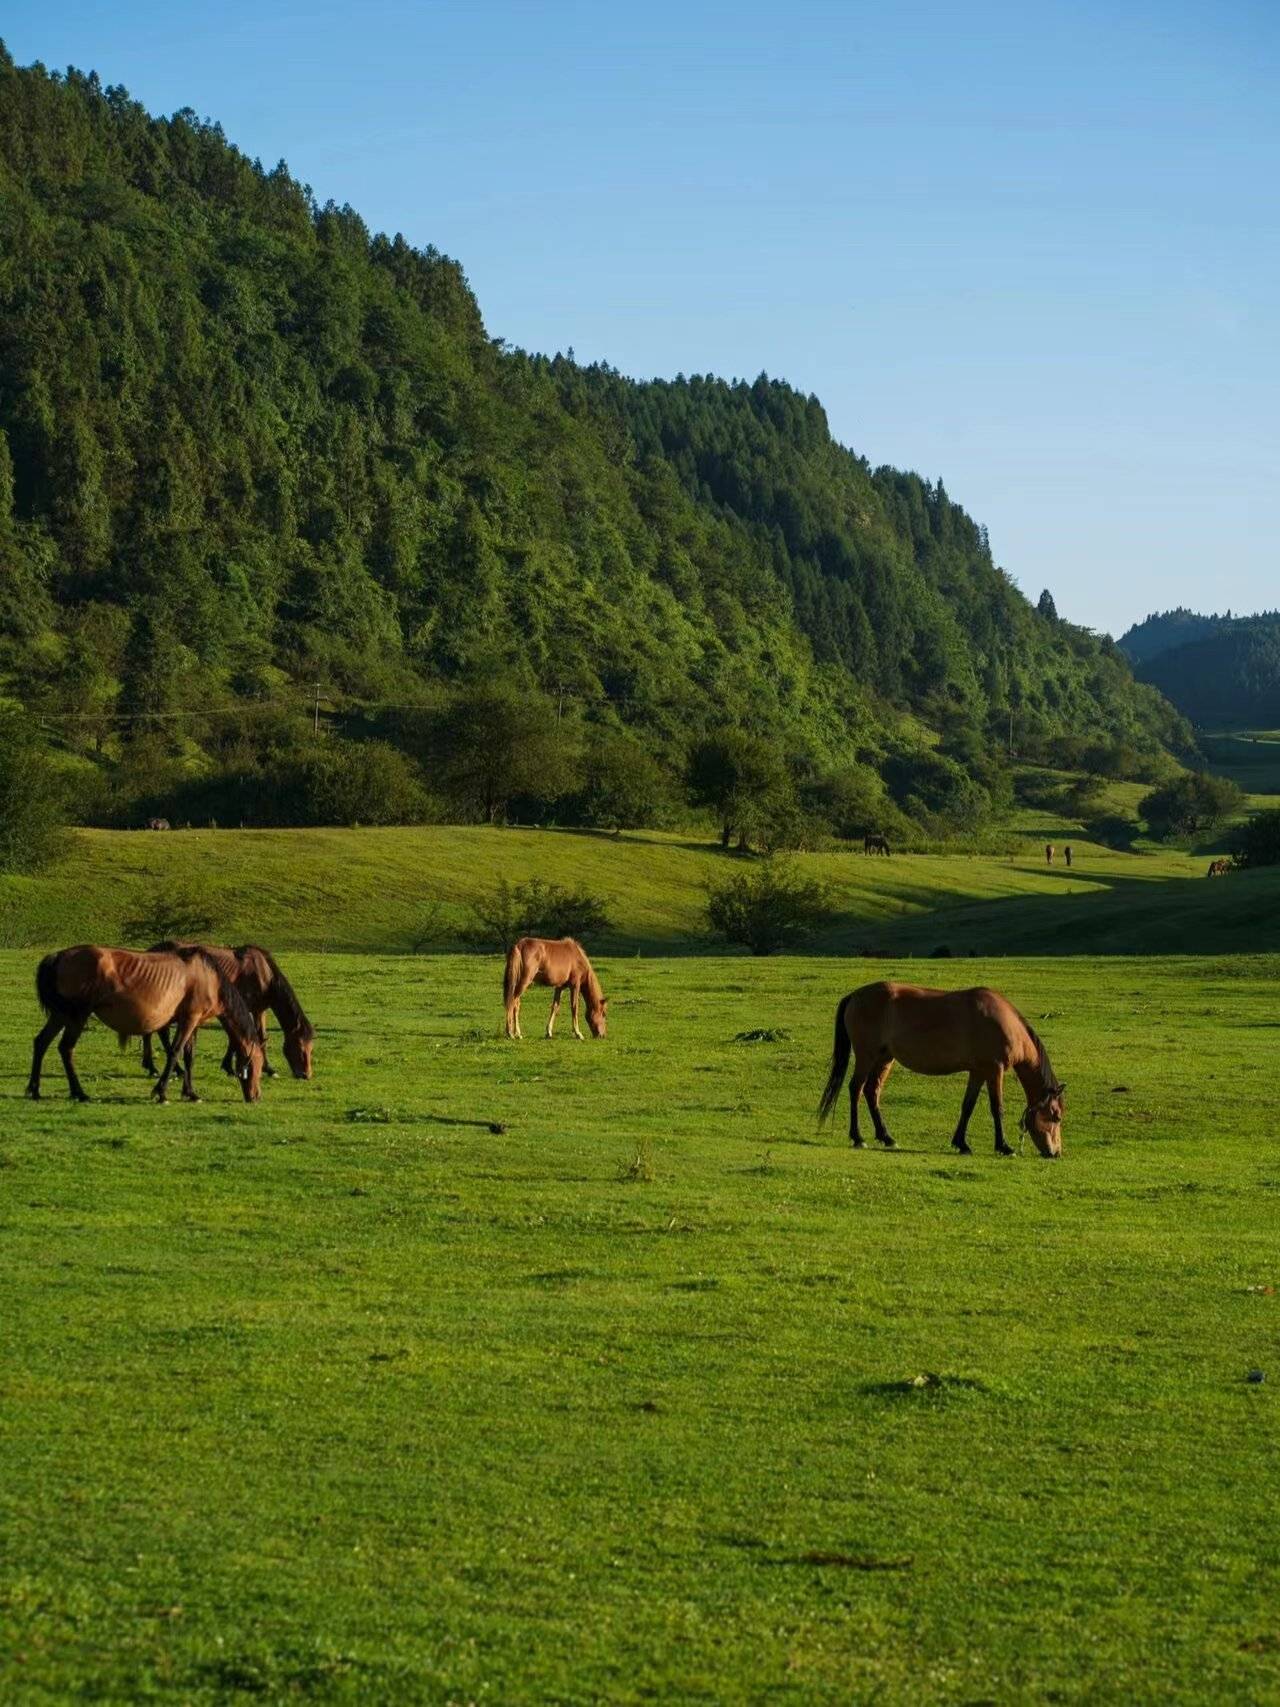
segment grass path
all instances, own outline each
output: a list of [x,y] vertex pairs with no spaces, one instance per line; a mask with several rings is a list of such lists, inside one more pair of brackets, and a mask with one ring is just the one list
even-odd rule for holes
[[[1069,1090],[1065,1160],[997,1162],[981,1112],[971,1161],[946,1149],[961,1083],[893,1075],[885,1106],[902,1152],[854,1154],[812,1125],[838,995],[898,964],[603,956],[612,1032],[603,1044],[498,1041],[497,965],[474,957],[291,956],[289,968],[320,1027],[315,1084],[276,1083],[248,1110],[202,1048],[200,1107],[150,1107],[145,1083],[99,1027],[80,1046],[90,1105],[39,1104],[19,1100],[31,1032],[30,953],[0,953],[0,1319],[6,1326],[0,1428],[0,1696],[7,1700],[621,1701],[1262,1702],[1280,1694],[1278,1193],[1276,958],[939,962],[936,982],[997,981],[1042,1031]],[[737,1033],[772,1026],[791,1034],[773,1045],[735,1042]]]

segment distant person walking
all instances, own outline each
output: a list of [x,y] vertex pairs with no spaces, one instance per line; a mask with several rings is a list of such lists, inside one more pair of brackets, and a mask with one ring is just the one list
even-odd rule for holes
[[1054,848],[1052,844],[1045,844],[1045,851],[1046,865],[1052,866],[1054,858]]
[[1066,867],[1070,869],[1072,865],[1072,849],[1070,845],[1066,845],[1064,849],[1064,854]]

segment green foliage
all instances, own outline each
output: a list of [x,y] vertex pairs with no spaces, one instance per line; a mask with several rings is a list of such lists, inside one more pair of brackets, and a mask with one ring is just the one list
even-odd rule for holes
[[583,731],[582,788],[570,805],[568,815],[572,821],[605,829],[641,828],[662,825],[670,820],[674,806],[672,780],[637,738],[627,732],[591,727]]
[[63,855],[67,848],[65,786],[25,719],[11,712],[0,714],[0,872],[38,872]]
[[889,787],[900,806],[913,817],[936,820],[945,828],[974,828],[991,810],[990,794],[958,763],[941,752],[919,751],[894,755],[885,763],[884,774]]
[[859,841],[869,833],[882,832],[893,838],[905,828],[905,821],[886,793],[879,774],[866,766],[847,765],[810,780],[801,788],[801,802],[807,813],[826,828],[829,833],[844,840]]
[[747,947],[755,957],[773,954],[803,943],[830,922],[835,911],[831,886],[778,858],[772,858],[751,869],[743,870],[710,888],[706,911],[712,931],[725,942]]
[[1234,838],[1234,849],[1237,863],[1247,868],[1280,865],[1280,809],[1273,808],[1256,813],[1237,829]]
[[609,931],[611,927],[607,901],[582,887],[572,888],[539,878],[516,883],[500,879],[489,891],[470,905],[475,925],[466,933],[467,939],[480,947],[506,951],[523,936],[584,938]]
[[[274,698],[282,716],[295,714],[319,682],[336,718],[359,714],[426,763],[423,732],[391,731],[389,706],[429,706],[439,684],[510,683],[525,705],[527,733],[517,741],[503,705],[495,729],[456,706],[452,733],[426,777],[457,813],[498,821],[510,809],[545,818],[583,789],[585,814],[604,824],[653,816],[656,778],[617,754],[584,780],[573,756],[576,723],[622,725],[668,775],[721,726],[767,733],[803,778],[886,750],[903,711],[943,732],[957,720],[982,728],[1013,716],[1019,743],[1086,728],[1151,751],[1192,745],[1189,731],[1108,641],[1036,612],[992,561],[984,532],[937,483],[868,463],[832,440],[820,403],[764,376],[747,385],[699,377],[638,384],[609,369],[506,350],[489,337],[458,263],[370,231],[350,207],[319,206],[281,167],[266,171],[189,112],[160,120],[92,76],[0,63],[0,677],[9,693],[39,710],[105,769],[124,764],[122,735],[155,737],[168,751],[161,780],[176,787],[220,771],[226,709]],[[280,743],[252,767],[224,770],[228,788],[302,757],[300,744]],[[111,794],[117,820],[143,799],[133,780]],[[553,698],[562,729],[554,740],[536,687]],[[791,808],[775,800],[764,817],[795,825]]]
[[1239,810],[1243,802],[1242,790],[1232,781],[1206,773],[1184,772],[1172,781],[1144,796],[1137,808],[1155,836],[1165,839],[1185,839],[1213,831]]
[[774,743],[743,731],[728,728],[695,745],[689,761],[688,782],[692,802],[710,809],[718,822],[722,846],[728,847],[735,834],[742,848],[792,803],[792,783],[783,755]]
[[505,819],[513,801],[522,798],[530,803],[535,816],[572,791],[580,781],[580,752],[576,729],[549,697],[535,689],[478,683],[457,689],[433,723],[429,736],[429,775],[456,812],[466,819],[495,823]]

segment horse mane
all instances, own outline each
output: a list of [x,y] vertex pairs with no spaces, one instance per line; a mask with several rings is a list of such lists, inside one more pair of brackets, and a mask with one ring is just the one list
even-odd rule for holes
[[1029,1022],[1019,1013],[1018,1017],[1022,1022],[1037,1051],[1037,1067],[1048,1090],[1055,1090],[1059,1089],[1059,1083],[1050,1062],[1044,1043]]
[[270,969],[272,980],[267,996],[269,1004],[283,1031],[295,1035],[305,1042],[314,1042],[315,1033],[291,985],[272,955],[258,944],[247,944],[233,950],[238,961],[251,952],[260,954]]
[[171,953],[185,961],[199,960],[214,973],[223,1010],[246,1043],[257,1043],[257,1023],[240,993],[229,979],[213,955],[202,945],[166,940],[148,952]]

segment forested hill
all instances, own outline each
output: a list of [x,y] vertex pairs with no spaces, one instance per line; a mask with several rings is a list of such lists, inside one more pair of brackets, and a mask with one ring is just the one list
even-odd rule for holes
[[1132,626],[1118,641],[1119,648],[1136,665],[1186,644],[1204,639],[1237,626],[1258,621],[1280,621],[1280,611],[1263,612],[1254,617],[1236,617],[1229,611],[1224,614],[1201,614],[1182,606],[1165,612],[1153,613],[1139,623]]
[[1268,729],[1280,727],[1280,613],[1220,622],[1207,636],[1164,650],[1139,666],[1140,676],[1160,689],[1189,719],[1204,727],[1233,725]]
[[18,68],[0,52],[0,686],[109,766],[137,732],[158,729],[185,764],[198,767],[226,736],[206,707],[295,705],[318,682],[327,706],[417,703],[446,684],[496,678],[541,684],[585,719],[629,725],[658,760],[677,768],[691,740],[719,724],[756,728],[819,767],[888,753],[919,721],[986,739],[1010,720],[1025,751],[1056,733],[1122,738],[1141,750],[1185,743],[1189,731],[1154,690],[1136,683],[1115,645],[1033,609],[992,561],[984,533],[935,483],[868,464],[832,441],[821,405],[772,380],[632,383],[612,371],[512,352],[488,335],[459,265],[434,251],[370,233],[352,209],[317,205],[282,165],[266,171],[188,111],[160,121],[94,76]]

